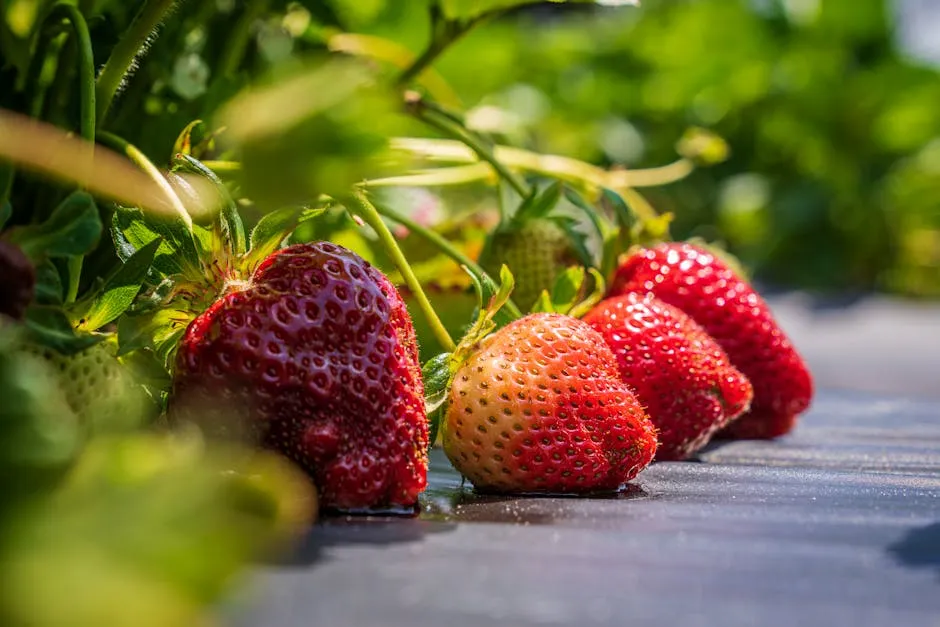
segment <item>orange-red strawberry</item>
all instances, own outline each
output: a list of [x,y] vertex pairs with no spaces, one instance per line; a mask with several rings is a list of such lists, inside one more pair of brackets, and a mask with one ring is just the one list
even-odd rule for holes
[[650,463],[656,450],[656,430],[628,387],[621,380],[614,357],[598,333],[581,320],[558,314],[539,313],[516,320],[485,339],[455,373],[442,426],[444,450],[455,467],[479,489],[500,492],[566,493],[617,490]]
[[748,377],[755,391],[750,411],[734,422],[719,435],[737,438],[772,438],[787,433],[793,426],[798,415],[808,408],[813,394],[812,378],[804,362],[774,319],[768,306],[750,285],[715,255],[700,247],[684,243],[667,243],[633,252],[619,267],[609,290],[610,296],[631,292],[648,292],[687,313],[719,343],[735,366]]
[[633,389],[659,433],[658,460],[686,458],[707,443],[711,436],[749,408],[753,393],[751,385],[745,376],[732,365],[719,345],[686,314],[650,295],[630,294],[603,300],[582,319],[600,333],[616,358],[623,381]]
[[263,443],[287,455],[313,475],[323,507],[347,510],[411,508],[426,485],[428,428],[416,342],[412,323],[401,297],[387,277],[352,252],[333,244],[321,242],[292,246],[271,255],[259,266],[243,289],[225,295],[190,324],[179,348],[171,409],[178,419],[191,419],[214,428],[238,429],[237,412],[246,414],[250,428]]

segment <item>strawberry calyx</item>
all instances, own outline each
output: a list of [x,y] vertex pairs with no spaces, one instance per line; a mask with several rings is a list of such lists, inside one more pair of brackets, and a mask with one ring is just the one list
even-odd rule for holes
[[[430,425],[429,434],[429,446],[433,446],[439,432],[440,424],[446,409],[446,401],[455,375],[460,368],[487,340],[497,329],[520,317],[507,311],[506,307],[515,284],[513,276],[507,266],[503,265],[500,269],[500,281],[497,285],[485,274],[480,275],[465,266],[461,266],[470,277],[477,295],[478,302],[476,319],[464,335],[453,352],[440,354],[427,361],[422,368],[425,391],[425,405]],[[488,295],[488,302],[483,305]]]
[[530,312],[535,313],[558,313],[577,318],[581,317],[602,300],[606,291],[606,282],[598,269],[574,266],[567,269],[558,276],[551,291],[544,289]]

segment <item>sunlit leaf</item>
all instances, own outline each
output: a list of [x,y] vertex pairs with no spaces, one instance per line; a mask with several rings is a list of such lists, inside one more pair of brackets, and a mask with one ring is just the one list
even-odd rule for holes
[[38,344],[52,348],[63,354],[74,354],[100,341],[103,338],[89,334],[77,334],[65,313],[59,308],[50,306],[34,305],[27,309],[25,323],[31,337]]
[[87,309],[82,312],[78,328],[85,331],[94,331],[114,320],[130,307],[141,288],[153,261],[157,249],[162,244],[162,240],[155,240],[136,251],[105,283],[100,293],[94,296]]

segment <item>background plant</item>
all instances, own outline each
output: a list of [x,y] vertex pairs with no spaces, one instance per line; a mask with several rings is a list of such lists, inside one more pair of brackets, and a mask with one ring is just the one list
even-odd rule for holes
[[[0,568],[11,592],[0,598],[0,616],[36,624],[132,624],[147,607],[163,622],[188,620],[222,596],[241,565],[310,519],[313,498],[304,481],[274,460],[246,462],[238,450],[222,450],[195,437],[163,437],[142,413],[131,432],[84,430],[56,393],[52,373],[19,353],[21,343],[41,337],[67,352],[117,340],[122,365],[142,376],[158,407],[165,397],[174,342],[192,311],[167,307],[162,277],[181,274],[200,286],[231,280],[280,244],[324,238],[348,246],[388,272],[409,298],[426,357],[453,349],[478,303],[496,288],[476,264],[486,235],[521,210],[554,217],[571,235],[581,263],[609,269],[613,254],[639,237],[663,235],[674,213],[673,233],[724,240],[767,280],[788,286],[834,289],[888,289],[921,296],[940,292],[937,199],[938,84],[936,72],[899,57],[882,1],[826,0],[815,13],[794,14],[785,2],[655,1],[625,11],[588,1],[545,4],[520,0],[388,2],[341,1],[0,0],[0,159],[0,215],[4,239],[22,247],[37,263],[40,285],[25,325],[0,324],[0,397],[17,400],[0,408],[4,496],[0,505]],[[574,271],[538,299],[539,308],[569,311],[600,292],[599,274]],[[85,584],[98,593],[46,603],[94,563]],[[101,534],[113,526],[146,531],[165,552],[140,554],[141,535]],[[124,614],[95,603],[109,594],[128,598]],[[202,524],[181,528],[173,522],[180,511],[195,512]],[[155,313],[164,326],[140,324]],[[210,289],[183,297],[212,299]],[[70,620],[54,608],[77,608]],[[509,319],[521,313],[508,301]]]

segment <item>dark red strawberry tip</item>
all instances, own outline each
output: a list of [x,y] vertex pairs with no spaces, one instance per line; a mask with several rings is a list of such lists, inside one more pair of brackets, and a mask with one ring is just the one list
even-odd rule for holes
[[764,300],[724,262],[705,249],[686,243],[668,243],[632,252],[618,269],[611,283],[610,295],[632,292],[652,293],[658,298],[684,311],[721,345],[735,367],[745,374],[753,385],[754,397],[750,411],[733,424],[725,436],[772,438],[787,432],[795,423],[797,416],[808,408],[813,394],[812,378],[803,360],[776,321]]
[[751,385],[745,376],[733,366],[717,343],[680,310],[649,295],[631,293],[601,301],[583,320],[600,334],[615,356],[622,379],[635,393],[659,431],[658,460],[685,458],[706,444],[714,434],[747,409],[752,397]]
[[17,320],[21,320],[34,297],[36,276],[35,268],[30,260],[16,244],[0,239],[0,315],[5,315]]
[[193,420],[215,433],[243,433],[242,420],[251,436],[265,446],[280,451],[308,471],[315,480],[323,509],[362,510],[412,507],[426,484],[428,431],[414,330],[401,296],[383,274],[350,251],[328,242],[292,246],[272,255],[259,266],[246,289],[226,295],[191,323],[180,345],[171,408],[178,419]]

